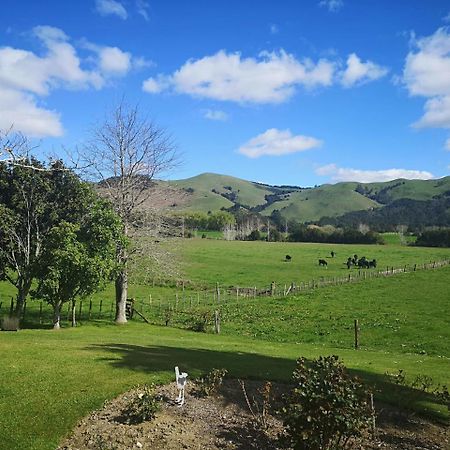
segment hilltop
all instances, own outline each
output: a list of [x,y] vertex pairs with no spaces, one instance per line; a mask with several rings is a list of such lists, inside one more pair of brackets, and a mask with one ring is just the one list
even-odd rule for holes
[[423,209],[425,204],[429,208],[439,204],[446,212],[450,206],[447,201],[450,197],[450,176],[439,179],[423,180],[412,180],[400,179],[387,182],[370,183],[344,182],[313,187],[289,186],[285,185],[275,186],[214,173],[205,173],[194,177],[181,180],[168,181],[171,187],[183,190],[185,200],[180,204],[171,205],[176,210],[186,211],[213,212],[223,209],[234,210],[242,208],[268,217],[277,209],[283,218],[303,222],[318,221],[325,217],[338,219],[342,216],[357,212],[364,217],[365,211],[373,216],[384,210],[383,214],[392,207],[398,215],[399,205],[410,211],[416,208]]

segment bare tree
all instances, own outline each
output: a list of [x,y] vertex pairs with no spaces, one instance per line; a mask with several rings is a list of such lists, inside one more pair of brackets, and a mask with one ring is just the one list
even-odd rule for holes
[[[155,179],[174,167],[177,162],[177,156],[172,140],[163,129],[159,127],[146,117],[136,105],[130,105],[122,100],[110,113],[104,121],[93,130],[91,139],[84,153],[84,159],[86,164],[90,169],[91,176],[98,182],[101,192],[110,199],[116,211],[122,220],[125,235],[131,236],[137,212],[147,205],[152,205],[155,192]],[[117,257],[120,267],[115,281],[116,301],[115,323],[126,323],[125,308],[128,290],[128,268],[129,252],[126,246],[118,245],[117,252]]]

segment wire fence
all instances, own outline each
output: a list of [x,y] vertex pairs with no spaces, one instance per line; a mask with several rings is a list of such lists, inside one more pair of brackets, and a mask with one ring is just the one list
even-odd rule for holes
[[[181,326],[193,329],[201,329],[212,323],[217,326],[215,312],[221,310],[224,305],[238,308],[247,301],[265,297],[272,297],[276,298],[300,295],[320,288],[355,283],[370,279],[381,278],[422,270],[430,270],[449,265],[450,259],[425,263],[395,267],[386,267],[382,269],[352,269],[344,276],[327,277],[323,276],[306,281],[283,284],[272,282],[263,287],[251,286],[222,286],[218,283],[213,287],[199,286],[183,281],[172,283],[171,293],[157,296],[150,294],[132,299],[132,307],[129,313],[130,318],[142,320],[155,325]],[[75,309],[76,322],[99,321],[113,321],[115,313],[115,301],[110,299],[84,299],[77,302]],[[25,305],[21,322],[27,326],[46,326],[53,321],[52,307],[41,301],[29,301]],[[9,301],[0,298],[0,317],[13,314],[14,308],[14,298]],[[71,303],[64,305],[61,314],[61,321],[72,322],[72,312]]]

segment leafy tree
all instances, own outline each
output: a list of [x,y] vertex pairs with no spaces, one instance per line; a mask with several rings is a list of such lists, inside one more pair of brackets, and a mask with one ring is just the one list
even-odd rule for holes
[[35,275],[36,268],[39,267],[44,238],[52,227],[63,221],[75,223],[80,220],[82,212],[89,208],[94,195],[88,186],[82,183],[74,173],[66,169],[60,161],[56,161],[47,166],[32,158],[21,158],[21,164],[5,163],[0,163],[0,276],[15,286],[17,290],[15,313],[20,316]]
[[32,293],[33,297],[43,299],[53,307],[54,314],[53,319],[54,329],[60,329],[60,317],[62,305],[67,302],[71,302],[72,310],[72,324],[75,325],[75,307],[77,298],[83,298],[93,293],[104,286],[105,282],[110,279],[116,268],[116,244],[121,241],[122,226],[121,222],[108,205],[101,201],[96,201],[82,219],[81,223],[71,223],[64,221],[52,228],[47,235],[43,243],[43,249],[36,275],[38,282],[37,287]]

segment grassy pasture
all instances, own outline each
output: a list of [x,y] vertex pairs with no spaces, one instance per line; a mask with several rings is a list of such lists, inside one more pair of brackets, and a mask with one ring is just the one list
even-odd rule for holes
[[[338,354],[347,366],[377,387],[376,398],[402,403],[413,401],[417,410],[448,420],[448,411],[430,395],[422,395],[393,385],[385,375],[403,369],[409,378],[427,374],[435,383],[450,384],[450,348],[449,297],[450,266],[439,269],[402,274],[387,278],[370,279],[353,284],[318,289],[291,297],[246,299],[214,305],[222,311],[222,335],[196,333],[179,328],[146,325],[138,319],[121,328],[108,323],[108,310],[105,305],[104,320],[83,321],[77,329],[66,328],[60,331],[26,329],[16,333],[0,332],[0,449],[53,449],[83,415],[101,406],[104,401],[139,383],[150,382],[163,383],[173,379],[173,366],[178,364],[194,377],[214,367],[226,367],[232,376],[288,380],[296,358],[300,356],[311,358],[321,355]],[[224,285],[235,285],[237,277],[240,286],[265,286],[273,280],[280,284],[347,274],[346,257],[355,253],[389,263],[395,267],[444,259],[450,256],[449,249],[433,249],[398,246],[358,246],[248,242],[231,242],[200,239],[182,241],[181,248],[185,278],[211,287],[217,281]],[[175,288],[171,286],[134,286],[129,290],[138,300],[153,295],[154,305],[144,311],[156,323],[163,322],[155,299],[173,297]],[[179,305],[179,315],[173,318],[174,325],[186,326],[184,311],[195,314],[197,309],[186,303]],[[361,327],[360,350],[353,350],[353,319],[358,319]],[[317,257],[328,257],[331,249],[337,253],[336,259],[328,258],[329,269],[318,268]],[[15,293],[10,286],[2,283],[0,287],[0,302]],[[99,300],[114,298],[111,286],[92,300],[98,305]],[[37,302],[29,302],[29,313],[36,315]],[[294,258],[290,263],[284,262],[286,253]]]
[[[288,243],[249,241],[217,241],[202,239],[187,239],[182,242],[181,249],[184,273],[188,279],[198,283],[213,285],[217,282],[225,286],[261,287],[270,285],[271,281],[281,284],[300,283],[323,277],[341,277],[349,272],[345,263],[348,257],[356,254],[360,257],[365,256],[369,259],[377,258],[379,270],[394,267],[414,266],[416,264],[450,258],[450,249],[381,245],[348,245],[305,243]],[[328,268],[318,267],[318,258],[328,261]],[[287,253],[293,258],[289,263],[284,260]],[[336,252],[335,259],[330,256],[330,251]]]

